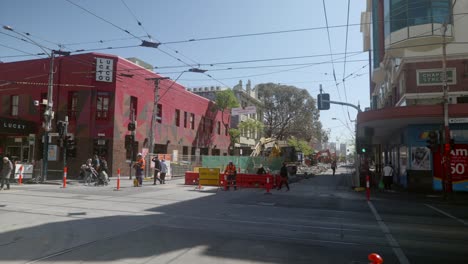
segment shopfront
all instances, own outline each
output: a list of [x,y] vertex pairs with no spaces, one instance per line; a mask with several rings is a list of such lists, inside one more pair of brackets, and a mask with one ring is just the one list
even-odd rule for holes
[[0,154],[4,156],[9,156],[12,160],[17,161],[24,163],[32,163],[34,160],[34,154],[35,152],[34,147],[36,143],[37,126],[34,122],[22,120],[6,118],[0,118]]

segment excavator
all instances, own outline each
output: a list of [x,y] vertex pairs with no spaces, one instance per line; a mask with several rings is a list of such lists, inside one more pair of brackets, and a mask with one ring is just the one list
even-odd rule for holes
[[332,159],[336,158],[336,154],[334,152],[333,155],[330,153],[329,149],[326,149],[324,150],[319,151],[315,154],[315,158],[318,164],[319,162],[324,163],[330,163]]
[[266,138],[262,137],[256,145],[250,156],[254,157],[259,156],[276,157],[280,157],[281,155],[281,151],[278,142],[275,138]]

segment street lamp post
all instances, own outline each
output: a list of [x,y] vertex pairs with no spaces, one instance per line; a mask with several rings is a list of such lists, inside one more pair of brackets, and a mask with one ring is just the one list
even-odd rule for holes
[[36,46],[43,50],[45,54],[49,56],[50,60],[48,81],[47,100],[45,110],[43,114],[44,116],[43,129],[44,127],[43,148],[43,152],[42,177],[42,181],[47,180],[48,160],[48,153],[49,133],[51,130],[51,123],[54,118],[53,103],[53,92],[54,70],[53,72],[55,54],[67,56],[71,54],[68,52],[57,50],[53,50],[49,53],[46,48],[36,42],[24,34],[16,31],[10,26],[3,26],[4,29],[15,33],[28,40],[27,42]]

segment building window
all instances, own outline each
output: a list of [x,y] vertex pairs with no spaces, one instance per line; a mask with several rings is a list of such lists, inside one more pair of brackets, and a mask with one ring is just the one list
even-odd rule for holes
[[98,92],[97,97],[96,117],[96,120],[108,120],[109,118],[109,111],[110,93],[108,92]]
[[220,135],[221,133],[221,123],[219,120],[217,123],[217,134]]
[[206,117],[202,116],[200,122],[200,127],[201,127],[203,132],[205,132],[206,131],[205,126],[206,125],[205,122],[205,118]]
[[175,111],[175,124],[178,128],[180,125],[180,111],[181,110],[177,109]]
[[228,136],[229,130],[228,125],[225,125],[225,136]]
[[11,98],[11,116],[17,117],[18,116],[19,108],[19,96],[17,95],[12,95]]
[[70,120],[76,120],[78,112],[78,92],[73,91],[68,93],[68,114],[67,114]]
[[186,112],[184,112],[184,128],[187,128],[188,120],[188,113]]
[[137,114],[138,98],[133,96],[132,96],[130,98],[130,107],[129,111],[130,115],[129,119],[132,120],[132,111],[133,113],[136,118]]
[[190,123],[192,131],[194,128],[195,130],[195,115],[194,113],[190,113]]
[[157,107],[157,121],[158,123],[162,123],[162,113],[163,109],[162,108],[162,104],[158,104]]

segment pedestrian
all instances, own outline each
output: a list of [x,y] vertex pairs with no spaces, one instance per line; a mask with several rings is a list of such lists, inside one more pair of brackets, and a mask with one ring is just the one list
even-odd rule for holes
[[290,189],[288,182],[288,170],[286,166],[286,163],[283,163],[283,165],[280,170],[280,173],[281,179],[279,187],[278,186],[277,190],[281,190],[283,183],[286,185],[287,189],[288,192]]
[[142,187],[143,178],[143,174],[145,167],[145,161],[141,153],[138,153],[137,155],[137,159],[134,165],[133,165],[135,169],[135,174],[137,182],[136,186],[141,187]]
[[337,159],[332,160],[331,164],[331,168],[333,172],[333,177],[335,174],[336,169],[337,165],[336,160]]
[[259,169],[257,170],[257,174],[262,175],[262,174],[266,174],[267,173],[264,167],[263,168],[263,164],[261,164]]
[[156,156],[152,158],[152,160],[155,164],[154,178],[154,182],[153,185],[156,185],[156,181],[159,181],[160,184],[162,184],[162,180],[160,179],[158,174],[160,173],[161,169],[161,164],[157,156]]
[[391,162],[387,163],[383,169],[383,175],[384,189],[387,190],[391,190],[391,186],[393,181],[393,170]]
[[11,174],[14,168],[12,163],[11,162],[8,157],[4,157],[3,160],[3,166],[1,172],[0,171],[1,183],[0,190],[4,190],[4,186],[6,182],[7,189],[5,190],[9,190],[10,188],[10,180]]
[[93,168],[98,172],[100,171],[99,166],[100,168],[100,162],[99,158],[97,154],[95,154],[92,159],[92,163],[91,163]]
[[164,159],[162,159],[160,163],[161,168],[160,172],[161,184],[165,184],[165,178],[168,171],[168,169],[167,164],[166,164]]
[[229,164],[227,165],[224,173],[227,178],[226,183],[227,189],[225,190],[229,190],[231,184],[234,188],[234,190],[237,190],[236,180],[236,176],[237,172],[236,167],[231,160],[230,162],[229,160]]

